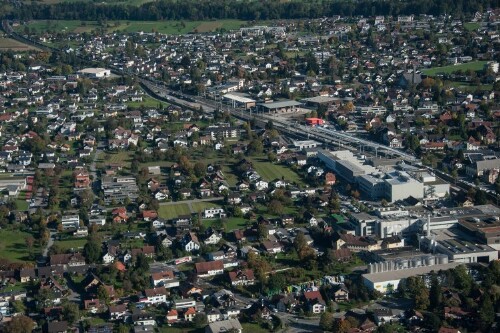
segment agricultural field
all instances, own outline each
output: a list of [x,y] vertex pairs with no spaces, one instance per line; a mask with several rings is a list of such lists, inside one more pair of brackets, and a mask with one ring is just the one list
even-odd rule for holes
[[[165,34],[185,34],[195,32],[210,32],[219,29],[227,29],[225,30],[237,29],[244,25],[246,21],[235,20],[199,21],[107,21],[105,26],[99,25],[97,21],[61,20],[35,20],[30,22],[26,25],[30,30],[39,33],[50,31],[59,31],[71,33],[81,33],[104,28],[109,32],[119,31],[132,33],[133,32],[157,32]],[[25,24],[14,28],[19,32],[24,32],[26,28]]]
[[0,38],[0,51],[10,50],[17,51],[39,51],[39,49],[35,47],[25,44],[10,38]]
[[431,76],[435,76],[439,74],[450,74],[459,71],[466,71],[468,70],[479,71],[484,69],[484,65],[488,62],[484,61],[472,61],[472,62],[456,65],[452,65],[440,67],[435,67],[423,70],[423,74]]
[[[5,259],[16,262],[25,261],[29,261],[28,254],[28,249],[25,240],[27,237],[32,236],[28,233],[17,230],[0,229],[0,258]],[[34,248],[34,252],[36,253],[38,249]]]
[[181,215],[188,215],[192,214],[187,203],[177,203],[175,204],[163,205],[159,207],[158,213],[159,217],[167,219],[172,219],[177,217]]
[[263,158],[251,158],[253,165],[255,169],[262,177],[266,181],[270,181],[284,177],[284,179],[293,183],[296,183],[302,186],[305,185],[298,174],[289,168],[282,165],[270,163],[267,159]]

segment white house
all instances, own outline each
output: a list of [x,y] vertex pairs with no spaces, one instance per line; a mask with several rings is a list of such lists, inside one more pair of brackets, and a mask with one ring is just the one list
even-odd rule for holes
[[208,208],[204,210],[203,216],[204,218],[208,218],[225,217],[226,215],[224,209],[220,207],[211,207],[213,208]]
[[64,215],[66,216],[62,216],[62,218],[61,223],[64,230],[71,229],[76,229],[78,228],[80,224],[80,220],[78,215]]
[[181,242],[184,249],[186,251],[190,252],[195,251],[200,249],[200,243],[195,233],[189,232],[183,238]]
[[158,288],[146,289],[144,293],[146,297],[146,302],[153,305],[166,303],[167,299],[167,293],[168,293],[165,287],[156,287]]
[[222,238],[220,234],[215,231],[212,231],[209,235],[205,240],[204,243],[207,245],[214,245],[218,243]]

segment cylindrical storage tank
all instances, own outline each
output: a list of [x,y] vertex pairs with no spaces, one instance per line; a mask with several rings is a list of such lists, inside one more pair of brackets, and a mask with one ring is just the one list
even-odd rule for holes
[[383,266],[383,262],[378,262],[377,265],[378,272],[384,272]]
[[414,263],[415,266],[413,267],[420,267],[422,264],[422,260],[419,258],[415,258]]
[[433,256],[429,256],[427,260],[427,264],[428,266],[432,266],[435,265],[435,257]]

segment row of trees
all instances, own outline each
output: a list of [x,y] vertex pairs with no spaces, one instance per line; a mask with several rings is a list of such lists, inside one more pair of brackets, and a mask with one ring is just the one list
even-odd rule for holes
[[34,19],[111,20],[183,20],[230,19],[255,20],[317,18],[326,16],[341,15],[345,16],[362,15],[366,16],[381,15],[389,16],[396,15],[425,14],[439,15],[448,14],[459,16],[498,6],[498,0],[479,0],[475,1],[459,0],[441,0],[377,1],[370,0],[354,1],[333,0],[325,1],[291,1],[287,2],[269,1],[246,1],[236,2],[228,0],[208,1],[189,0],[180,2],[175,0],[163,0],[144,4],[139,7],[128,5],[109,5],[91,2],[61,2],[54,4],[35,2],[30,2],[16,8],[4,8],[4,17],[28,20]]

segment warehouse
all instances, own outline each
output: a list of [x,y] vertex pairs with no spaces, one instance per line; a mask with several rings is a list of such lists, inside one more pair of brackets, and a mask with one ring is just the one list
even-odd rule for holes
[[255,106],[256,105],[256,101],[247,97],[245,97],[235,93],[229,93],[224,95],[223,94],[223,99],[229,102],[233,107],[233,108],[238,107],[242,107],[245,109],[250,109],[250,108]]
[[296,101],[290,100],[286,100],[284,101],[265,103],[258,104],[258,111],[272,113],[276,113],[295,112],[299,110],[299,106],[302,106],[302,103]]

